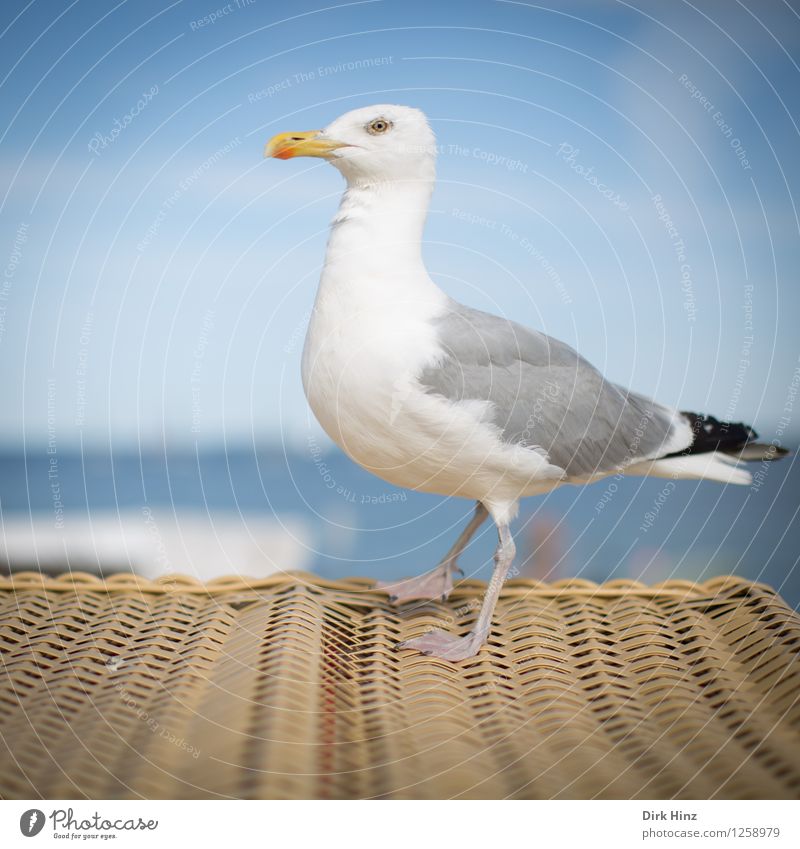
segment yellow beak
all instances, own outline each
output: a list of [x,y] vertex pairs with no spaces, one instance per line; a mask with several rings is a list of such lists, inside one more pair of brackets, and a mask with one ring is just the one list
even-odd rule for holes
[[347,146],[343,143],[320,137],[321,130],[314,131],[281,133],[271,138],[265,147],[264,156],[282,159],[286,159],[299,156],[326,158],[336,149]]

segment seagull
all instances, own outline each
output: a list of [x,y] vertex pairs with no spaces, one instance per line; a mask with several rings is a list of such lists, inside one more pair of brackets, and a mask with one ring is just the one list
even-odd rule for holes
[[462,637],[437,629],[398,644],[447,661],[459,661],[475,656],[489,637],[494,609],[516,553],[510,527],[522,497],[540,495],[565,484],[585,485],[615,474],[713,480],[726,484],[750,484],[751,477],[738,461],[774,459],[788,452],[776,445],[759,444],[753,428],[671,408],[613,383],[565,343],[512,321],[455,302],[429,278],[421,254],[422,235],[435,178],[436,140],[423,112],[406,105],[376,105],[347,112],[319,131],[280,133],[267,142],[264,156],[285,159],[304,156],[326,159],[345,176],[346,188],[331,225],[325,260],[302,355],[302,380],[308,403],[326,433],[356,463],[397,487],[475,500],[476,511],[448,553],[430,573],[395,584],[381,584],[395,602],[448,597],[459,557],[487,516],[493,520],[498,536],[494,569],[473,628]]

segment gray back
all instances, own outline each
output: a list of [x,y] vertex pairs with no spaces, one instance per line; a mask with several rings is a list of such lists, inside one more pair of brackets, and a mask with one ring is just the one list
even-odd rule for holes
[[649,399],[623,389],[605,380],[599,371],[562,342],[508,320],[450,301],[450,309],[437,320],[437,332],[446,356],[441,364],[425,369],[419,378],[424,387],[451,400],[489,400],[494,406],[494,423],[501,428],[505,441],[545,450],[550,462],[574,476],[611,471],[641,459],[662,456],[673,428],[671,412]]

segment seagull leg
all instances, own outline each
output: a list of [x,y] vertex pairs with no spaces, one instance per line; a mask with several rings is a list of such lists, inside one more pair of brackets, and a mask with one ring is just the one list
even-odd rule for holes
[[458,571],[457,560],[474,534],[487,517],[488,512],[481,502],[477,502],[474,514],[450,550],[434,569],[420,576],[392,581],[379,581],[375,588],[389,591],[391,601],[399,603],[414,600],[445,600],[449,595],[453,587],[453,573]]
[[471,631],[465,637],[457,637],[441,630],[433,630],[424,635],[400,643],[397,648],[408,648],[417,650],[424,654],[452,661],[459,661],[476,655],[488,636],[495,607],[501,590],[515,555],[515,546],[507,523],[498,524],[499,543],[495,553],[495,568],[485,594],[479,615]]

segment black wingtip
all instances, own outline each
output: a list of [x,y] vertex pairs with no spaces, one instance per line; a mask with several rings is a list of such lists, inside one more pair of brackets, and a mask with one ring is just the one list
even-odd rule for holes
[[694,441],[685,450],[666,455],[672,457],[715,452],[720,452],[745,461],[758,461],[779,459],[791,453],[786,449],[773,444],[757,443],[758,434],[752,427],[741,422],[737,423],[721,421],[712,416],[687,412],[681,412],[691,426]]
[[736,423],[720,421],[713,416],[700,414],[685,411],[681,413],[687,420],[691,428],[693,436],[693,442],[685,449],[667,456],[681,456],[706,453],[717,451],[727,451],[734,452],[757,438],[758,434],[749,426],[742,423]]

